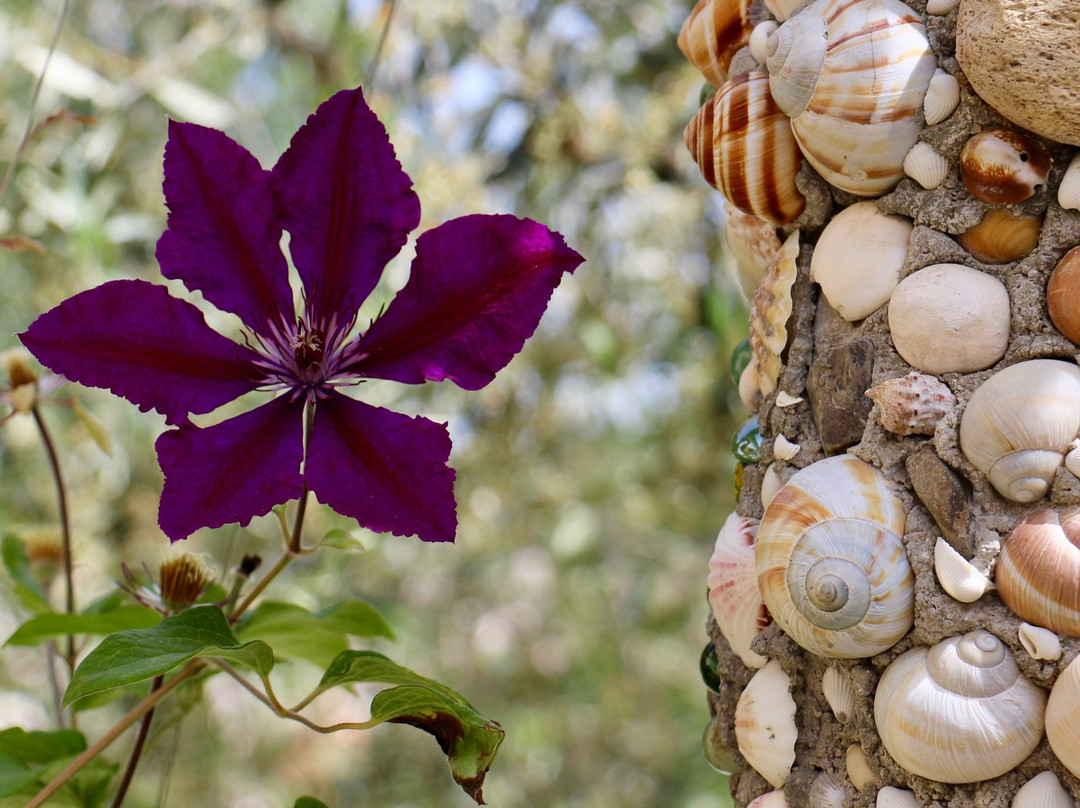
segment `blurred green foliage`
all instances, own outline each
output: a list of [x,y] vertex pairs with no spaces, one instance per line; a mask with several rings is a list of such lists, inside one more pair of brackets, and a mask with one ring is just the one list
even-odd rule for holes
[[[661,0],[495,0],[407,2],[300,0],[88,0],[71,5],[34,114],[36,124],[0,213],[0,236],[33,238],[41,250],[0,250],[0,351],[18,344],[13,334],[68,295],[115,277],[161,280],[152,254],[166,217],[159,184],[167,115],[224,129],[270,167],[302,120],[336,89],[362,84],[415,183],[425,212],[420,230],[469,212],[511,212],[545,221],[589,260],[560,287],[536,336],[488,389],[468,395],[449,385],[367,387],[368,400],[451,424],[460,526],[454,547],[357,533],[367,552],[325,551],[275,588],[273,596],[314,610],[345,598],[367,598],[387,616],[399,640],[374,642],[410,668],[454,687],[508,732],[484,791],[490,805],[556,808],[727,806],[726,780],[705,765],[699,743],[707,717],[697,660],[705,640],[705,570],[714,534],[733,505],[730,435],[745,415],[727,373],[729,354],[745,333],[745,303],[720,266],[717,196],[702,183],[681,142],[681,128],[696,108],[700,81],[673,44],[689,5]],[[125,805],[286,806],[308,793],[332,806],[467,806],[430,737],[400,727],[322,737],[278,720],[230,681],[216,676],[200,703],[177,702],[159,711],[156,734]],[[113,456],[105,455],[67,408],[50,409],[73,499],[79,598],[84,603],[116,586],[120,563],[155,565],[168,542],[155,525],[161,478],[151,447],[164,422],[100,391],[67,388],[114,436]],[[15,155],[61,3],[7,0],[0,12],[0,165]],[[54,490],[31,420],[17,416],[0,431],[0,529],[20,534],[55,523]],[[7,648],[0,655],[0,720],[6,725],[53,729],[44,664],[37,649]],[[257,518],[249,528],[203,531],[188,542],[222,571],[246,553],[276,554],[276,525]],[[363,720],[372,692],[329,694],[321,707],[336,720]],[[313,686],[319,669],[301,662],[279,666],[283,691]],[[308,519],[308,539],[356,526],[317,507]],[[26,615],[3,582],[0,635],[9,636]],[[129,701],[81,714],[81,726],[93,739]],[[405,281],[409,246],[386,274],[382,301]],[[386,28],[373,82],[364,78]],[[125,737],[109,754],[120,761],[131,740]]]

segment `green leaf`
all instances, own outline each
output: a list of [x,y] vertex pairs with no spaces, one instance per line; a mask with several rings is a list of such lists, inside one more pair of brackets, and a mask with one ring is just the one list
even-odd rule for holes
[[221,610],[214,606],[201,606],[162,620],[151,628],[121,631],[107,636],[84,660],[77,669],[63,699],[64,707],[87,695],[149,679],[167,672],[196,657],[219,657],[254,669],[261,675],[267,675],[273,666],[273,652],[264,642],[256,641],[240,644]]
[[505,735],[499,724],[482,716],[461,696],[449,688],[399,665],[383,655],[369,651],[346,651],[338,656],[327,669],[315,693],[319,694],[332,687],[362,682],[379,682],[397,685],[376,695],[372,703],[372,725],[384,722],[409,724],[433,735],[446,755],[455,781],[479,804],[483,804],[482,785]]
[[54,637],[75,634],[85,634],[102,635],[124,630],[148,628],[157,624],[161,619],[160,613],[148,607],[137,605],[124,605],[107,612],[72,615],[51,612],[34,616],[15,631],[5,644],[18,646],[35,645]]
[[339,528],[335,528],[327,532],[318,543],[319,546],[335,549],[364,552],[366,549],[363,543],[353,533]]
[[293,808],[329,808],[325,803],[311,796],[304,796],[297,799],[294,804]]
[[112,458],[113,452],[112,439],[108,430],[103,423],[85,409],[77,398],[71,398],[71,409],[82,423],[93,440],[106,455]]
[[85,739],[80,732],[68,730],[55,732],[29,731],[16,727],[0,731],[0,798],[16,794],[39,781],[47,765],[79,754],[86,749]]
[[315,613],[293,604],[277,602],[264,602],[237,627],[238,636],[243,640],[261,639],[273,647],[276,656],[303,658],[325,668],[338,654],[348,649],[348,636],[394,638],[392,630],[378,611],[364,600],[350,600]]
[[6,535],[0,545],[0,554],[5,568],[14,582],[14,593],[21,603],[28,609],[35,612],[46,612],[51,610],[47,597],[32,571],[24,542],[14,536]]

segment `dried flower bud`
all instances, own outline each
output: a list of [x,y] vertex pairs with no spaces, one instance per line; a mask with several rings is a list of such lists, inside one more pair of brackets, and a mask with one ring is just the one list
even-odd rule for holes
[[196,602],[213,578],[212,574],[203,562],[195,556],[188,553],[182,553],[163,560],[160,569],[160,586],[162,603],[171,612],[179,612],[189,607]]
[[28,384],[34,384],[38,378],[30,363],[30,356],[22,349],[13,349],[1,353],[0,357],[8,376],[10,387],[15,388]]
[[34,575],[42,585],[46,585],[55,578],[63,563],[63,547],[61,535],[57,529],[41,527],[28,530],[22,532],[26,542],[27,555]]
[[245,555],[242,559],[237,571],[238,574],[243,577],[249,577],[260,565],[262,560],[259,555]]

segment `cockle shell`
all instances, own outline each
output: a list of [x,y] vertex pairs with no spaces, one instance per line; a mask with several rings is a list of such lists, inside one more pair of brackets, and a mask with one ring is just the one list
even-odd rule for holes
[[957,601],[965,603],[975,602],[987,591],[994,587],[986,576],[967,560],[944,539],[938,537],[935,546],[935,573],[942,588]]
[[1034,659],[1054,661],[1060,658],[1062,654],[1061,642],[1056,633],[1047,629],[1027,623],[1021,623],[1018,632],[1018,639],[1025,651]]
[[1050,771],[1044,771],[1032,778],[1022,786],[1013,799],[1010,808],[1075,808],[1075,802],[1065,789],[1061,785],[1056,775]]
[[928,0],[926,10],[928,14],[939,15],[945,15],[954,8],[959,5],[960,0]]
[[1007,350],[1010,325],[1009,295],[1003,283],[991,276],[959,264],[936,264],[914,272],[900,282],[889,301],[888,318],[890,333],[897,352],[912,366],[927,373],[970,372],[986,368],[997,362]]
[[977,469],[985,474],[998,492],[1011,500],[1024,503],[1034,502],[1045,494],[1070,445],[1080,432],[1080,367],[1060,360],[1036,359],[1015,364],[996,373],[974,391],[960,421],[959,440],[961,451]]
[[1046,721],[1046,733],[1050,746],[1058,760],[1074,775],[1080,777],[1080,665],[1078,656],[1059,675],[1052,688],[1047,706]]
[[1080,637],[1080,507],[1074,506],[1060,510],[1045,508],[1026,515],[1005,538],[995,571],[995,578],[1001,598],[1018,616],[1031,623],[1070,636]]
[[1046,293],[1047,307],[1054,326],[1067,338],[1080,346],[1080,247],[1076,247],[1067,252],[1050,275]]
[[789,808],[783,790],[774,790],[758,796],[747,805],[747,808]]
[[1058,189],[1058,203],[1062,208],[1076,210],[1080,210],[1080,154],[1076,154],[1071,160],[1063,176]]
[[865,392],[878,406],[878,416],[883,428],[895,434],[903,436],[914,434],[933,435],[938,422],[956,406],[956,399],[949,387],[934,376],[914,371],[901,378],[887,380]]
[[678,47],[690,63],[715,87],[719,87],[726,81],[731,59],[738,50],[748,44],[752,28],[748,17],[749,3],[745,0],[698,0],[690,15],[683,23],[677,39]]
[[752,31],[749,42],[749,46],[752,56],[761,64],[765,64],[767,56],[766,44],[769,36],[775,31],[779,24],[776,20],[764,20],[756,25]]
[[822,687],[824,696],[835,716],[840,723],[847,723],[853,715],[857,699],[855,687],[849,678],[836,668],[830,667],[825,670],[822,681]]
[[[958,105],[960,98],[959,83],[956,78],[939,67],[931,78],[924,101],[924,113],[925,121],[928,126],[937,124],[949,117]],[[929,11],[928,3],[928,13],[935,13]]]
[[725,200],[725,213],[724,234],[726,243],[736,263],[740,284],[748,299],[752,297],[753,293],[769,265],[775,258],[781,247],[781,242],[776,233],[776,227],[754,216],[743,213]]
[[722,192],[731,203],[742,211],[774,224],[781,225],[794,220],[804,209],[805,199],[794,183],[802,158],[786,118],[773,101],[769,91],[768,75],[762,72],[750,72],[733,77],[722,85],[712,100],[706,102],[684,129],[684,141],[707,181]]
[[987,211],[979,222],[957,238],[959,243],[971,256],[984,263],[999,264],[1017,260],[1029,254],[1037,245],[1044,218],[1043,214],[1026,214],[1014,215],[1004,208],[994,208]]
[[771,89],[778,105],[792,120],[792,129],[805,157],[829,183],[858,196],[878,196],[901,180],[904,157],[915,143],[918,133],[917,114],[937,65],[918,14],[899,0],[815,0],[779,27],[770,38],[768,64]]
[[989,127],[974,135],[965,144],[960,155],[961,176],[966,189],[976,198],[989,203],[1005,205],[1021,202],[1032,196],[1040,186],[1045,185],[1051,162],[1050,154],[1035,139],[1019,131],[1000,127]]
[[824,656],[844,658],[869,657],[890,647],[907,632],[913,622],[913,577],[902,542],[905,520],[904,507],[877,469],[850,455],[840,455],[815,462],[795,474],[773,499],[760,522],[755,548],[759,586],[769,612],[784,631],[806,650]]
[[790,692],[791,686],[790,679],[776,660],[769,660],[752,678],[738,699],[734,713],[735,733],[739,751],[755,771],[776,788],[781,788],[787,779],[795,759],[794,747],[797,739],[795,719],[796,706]]
[[827,772],[820,772],[814,779],[809,792],[809,808],[846,808],[850,803],[846,786],[841,778],[834,774]]
[[920,808],[918,801],[914,793],[908,790],[889,786],[884,786],[879,790],[875,804],[876,808]]
[[1080,439],[1073,442],[1070,449],[1066,455],[1064,463],[1067,470],[1075,476],[1080,478]]
[[1047,694],[1024,677],[1005,644],[989,632],[977,630],[959,637],[952,637],[930,648],[914,648],[897,657],[885,670],[875,694],[875,720],[883,745],[898,764],[914,774],[944,783],[967,783],[995,778],[1017,766],[1035,749],[1042,737]]
[[755,569],[753,544],[759,521],[732,513],[727,519],[716,540],[710,561],[707,582],[709,593],[708,599],[716,622],[732,650],[748,667],[759,668],[765,664],[766,659],[750,650],[751,641],[770,623],[758,588]]
[[905,174],[913,179],[924,189],[931,190],[940,186],[947,176],[949,166],[947,158],[935,149],[928,143],[920,141],[916,143],[906,155],[903,162],[903,169]]
[[798,275],[799,231],[795,231],[787,239],[755,291],[751,301],[751,311],[749,327],[749,338],[754,357],[760,390],[764,396],[770,395],[776,388],[782,366],[781,354],[786,346],[788,337],[786,324],[792,310],[791,288]]
[[811,258],[810,272],[812,280],[818,283],[830,305],[848,321],[862,320],[887,302],[900,280],[900,270],[907,256],[908,239],[913,229],[911,221],[903,217],[880,213],[875,202],[867,201],[851,205],[831,219],[822,232]]

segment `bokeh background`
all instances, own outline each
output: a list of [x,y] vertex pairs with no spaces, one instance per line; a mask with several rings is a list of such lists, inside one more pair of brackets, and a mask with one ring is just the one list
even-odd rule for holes
[[[450,385],[364,387],[366,399],[450,423],[460,524],[456,546],[358,533],[368,550],[357,555],[328,551],[293,568],[272,594],[315,609],[346,597],[366,597],[386,614],[399,638],[369,645],[463,693],[484,715],[500,720],[508,735],[483,791],[489,804],[503,808],[709,808],[728,805],[725,779],[705,764],[699,741],[708,717],[697,662],[705,641],[705,568],[715,533],[734,504],[730,435],[745,415],[728,374],[728,356],[745,333],[745,301],[724,265],[718,195],[703,184],[682,143],[681,129],[697,107],[701,82],[674,45],[690,3],[665,0],[397,0],[215,0],[88,0],[70,5],[33,117],[40,128],[24,149],[0,211],[0,236],[34,239],[40,250],[0,249],[0,351],[18,345],[13,334],[68,295],[116,277],[160,280],[153,249],[165,221],[160,168],[168,116],[224,129],[270,167],[308,114],[335,90],[363,84],[369,103],[384,122],[424,205],[421,231],[455,215],[507,211],[545,221],[589,260],[559,288],[535,337],[488,389],[468,394]],[[432,738],[405,726],[323,737],[275,718],[224,676],[209,681],[200,702],[165,709],[126,806],[276,807],[307,792],[334,806],[467,806]],[[151,447],[164,422],[100,391],[67,388],[60,395],[77,397],[114,438],[110,457],[67,408],[50,408],[72,497],[81,603],[114,589],[121,563],[156,565],[168,543],[154,522],[161,478]],[[22,138],[36,81],[62,9],[60,0],[5,0],[0,7],[0,166],[8,166]],[[0,428],[0,530],[21,536],[56,523],[55,491],[31,420],[15,416]],[[0,727],[51,728],[47,680],[39,649],[0,649]],[[249,528],[203,531],[187,543],[223,572],[247,552],[275,558],[280,540],[272,521],[256,519]],[[331,694],[315,704],[322,718],[362,720],[371,691]],[[301,693],[318,680],[316,668],[292,662],[276,672],[282,691]],[[24,616],[0,579],[0,635],[7,636]],[[388,270],[375,305],[405,282],[412,243]],[[80,715],[81,726],[92,737],[116,719],[123,703]],[[317,506],[308,520],[308,535],[356,526]],[[124,760],[131,738],[123,738],[108,755]]]

